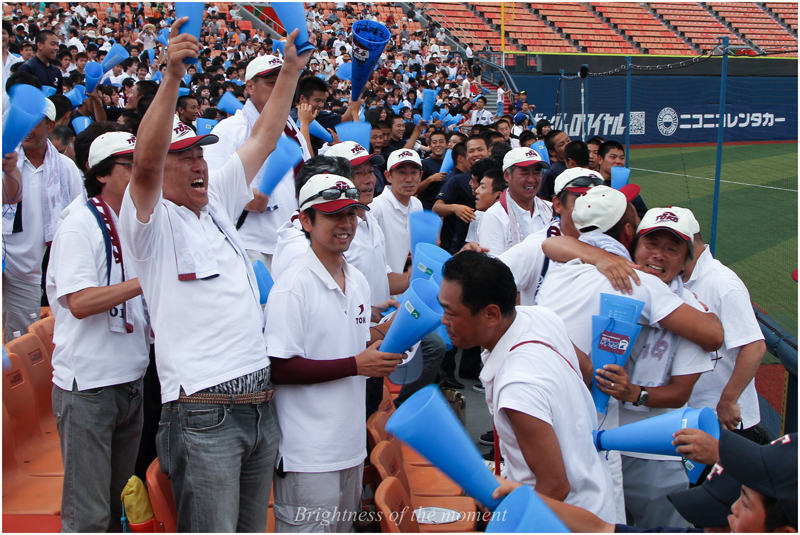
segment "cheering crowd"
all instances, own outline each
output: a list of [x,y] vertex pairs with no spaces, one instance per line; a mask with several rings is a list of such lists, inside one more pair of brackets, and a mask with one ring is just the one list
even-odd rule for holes
[[[573,531],[592,531],[729,527],[734,531],[797,531],[797,436],[771,437],[762,423],[753,379],[766,349],[743,282],[710,253],[693,212],[681,207],[646,207],[647,190],[611,187],[612,168],[625,166],[625,147],[611,139],[575,140],[534,115],[523,91],[506,108],[503,83],[492,103],[484,95],[479,61],[446,49],[441,28],[410,34],[405,20],[380,20],[369,5],[341,3],[325,15],[308,3],[306,15],[314,49],[298,54],[294,31],[279,42],[242,29],[234,9],[230,21],[209,3],[200,37],[177,33],[182,24],[169,5],[130,5],[131,11],[37,3],[26,18],[17,3],[3,21],[3,114],[18,84],[51,89],[43,119],[13,153],[3,154],[3,331],[6,342],[25,332],[47,302],[55,318],[52,397],[65,470],[61,517],[65,531],[119,530],[121,490],[133,472],[141,475],[154,458],[171,480],[179,531],[263,532],[272,488],[277,532],[351,531],[352,520],[322,527],[302,511],[360,511],[367,440],[364,418],[377,410],[386,378],[409,356],[380,350],[394,319],[387,309],[399,308],[412,271],[409,214],[428,209],[442,218],[437,244],[453,256],[444,266],[438,297],[451,349],[435,331],[419,341],[422,375],[401,389],[397,405],[429,383],[460,389],[458,378],[478,378],[496,428],[482,437],[506,462],[499,494],[530,484]],[[694,428],[677,431],[673,443],[685,457],[597,450],[592,435],[688,407],[713,409],[723,430],[719,440]],[[592,316],[599,314],[603,294],[626,295],[642,303],[640,331],[626,365],[592,366]],[[361,95],[352,95],[346,63],[353,63],[352,23],[376,19],[395,31]],[[283,135],[299,145],[303,158],[267,195],[258,188],[270,173],[267,160]],[[129,53],[84,100],[74,98],[89,63],[100,62],[116,43]],[[338,138],[336,126],[348,122],[368,124],[369,143]],[[691,490],[684,463],[707,464],[707,481]],[[264,266],[275,282],[264,304],[257,271]],[[421,119],[425,89],[437,91],[432,119]],[[611,398],[604,413],[596,411],[591,382]],[[228,91],[242,104],[238,111],[218,104]],[[311,134],[314,120],[331,134],[332,142]],[[542,140],[546,158],[531,146]]]

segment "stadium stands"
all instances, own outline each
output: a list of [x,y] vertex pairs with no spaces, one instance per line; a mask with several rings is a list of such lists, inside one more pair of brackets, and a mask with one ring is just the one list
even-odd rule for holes
[[797,39],[788,33],[785,28],[773,19],[762,8],[750,3],[726,3],[722,4],[712,3],[710,5],[713,11],[755,45],[765,51],[797,47]]
[[460,40],[464,44],[469,43],[472,48],[476,50],[488,40],[491,46],[500,49],[501,39],[499,32],[486,25],[486,21],[467,5],[458,3],[447,4],[441,3],[436,5],[426,4],[424,14]]
[[[553,28],[538,18],[524,6],[506,2],[505,23],[503,27],[507,36],[510,40],[524,46],[526,51],[549,52],[577,52],[578,48],[567,40]],[[502,9],[499,2],[474,4],[475,9],[499,29],[502,22]]]
[[591,6],[604,17],[607,22],[627,35],[642,48],[650,54],[691,54],[696,51],[649,11],[637,4],[631,3],[620,3],[590,2]]
[[543,20],[551,23],[579,45],[582,51],[593,53],[606,53],[635,54],[642,53],[639,49],[634,47],[624,36],[619,34],[594,13],[582,4],[533,4],[535,13]]
[[718,45],[720,37],[728,37],[731,45],[747,46],[746,42],[741,39],[724,26],[717,18],[697,3],[659,3],[651,3],[651,8],[673,26],[675,30],[705,51],[710,51]]
[[789,3],[768,3],[763,4],[768,11],[770,11],[796,32],[798,28],[798,8],[797,4]]

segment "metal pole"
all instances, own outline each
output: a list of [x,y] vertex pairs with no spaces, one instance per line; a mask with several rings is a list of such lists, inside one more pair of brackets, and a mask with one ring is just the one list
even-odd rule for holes
[[583,136],[582,140],[585,142],[588,135],[588,127],[585,126],[586,122],[589,105],[589,86],[588,82],[589,80],[588,75],[584,80],[585,95],[586,109],[583,120],[584,126],[583,130],[584,130]]
[[723,37],[723,52],[720,91],[720,104],[718,130],[717,149],[715,180],[710,247],[711,252],[713,257],[715,254],[716,238],[718,217],[721,171],[725,120],[725,108],[727,77],[728,53],[729,40],[728,37]]
[[626,85],[626,107],[627,127],[625,133],[625,157],[626,167],[630,169],[630,125],[631,103],[631,75],[632,71],[631,66],[631,57],[627,56],[626,60],[627,62]]
[[581,113],[582,117],[581,128],[581,140],[585,142],[585,130],[584,128],[586,119],[585,100],[585,79],[581,78]]
[[559,95],[562,120],[561,129],[566,131],[566,127],[564,123],[565,122],[564,103],[564,94],[565,90],[564,81],[564,69],[560,69],[560,90]]

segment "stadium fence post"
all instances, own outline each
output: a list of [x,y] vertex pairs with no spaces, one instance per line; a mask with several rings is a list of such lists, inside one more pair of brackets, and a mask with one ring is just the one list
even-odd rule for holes
[[720,91],[720,102],[718,132],[714,193],[712,217],[712,224],[710,244],[710,249],[713,257],[715,253],[716,238],[718,217],[722,156],[722,152],[724,135],[726,90],[727,74],[728,52],[729,42],[728,37],[722,37],[723,49]]
[[632,72],[631,63],[631,57],[627,55],[626,60],[627,65],[626,80],[626,115],[627,127],[625,131],[625,154],[626,168],[630,168],[630,160],[631,156],[630,145],[630,128],[631,120],[630,122],[631,106],[631,76]]
[[561,110],[561,118],[562,122],[561,125],[561,129],[565,129],[564,120],[565,122],[564,101],[564,69],[560,69],[559,92],[559,106]]

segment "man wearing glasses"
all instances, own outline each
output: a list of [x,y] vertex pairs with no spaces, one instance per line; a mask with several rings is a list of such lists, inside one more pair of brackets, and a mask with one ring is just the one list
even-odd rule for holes
[[298,218],[311,245],[305,255],[280,277],[271,291],[266,310],[266,345],[273,364],[273,381],[278,385],[275,409],[282,432],[275,482],[276,532],[351,531],[354,515],[361,511],[361,488],[366,447],[366,432],[363,420],[367,377],[385,377],[395,370],[404,355],[380,352],[380,340],[387,327],[370,329],[371,293],[367,278],[344,258],[354,238],[358,225],[358,210],[370,210],[360,199],[361,193],[348,178],[324,172],[310,177],[299,192],[300,213]]

